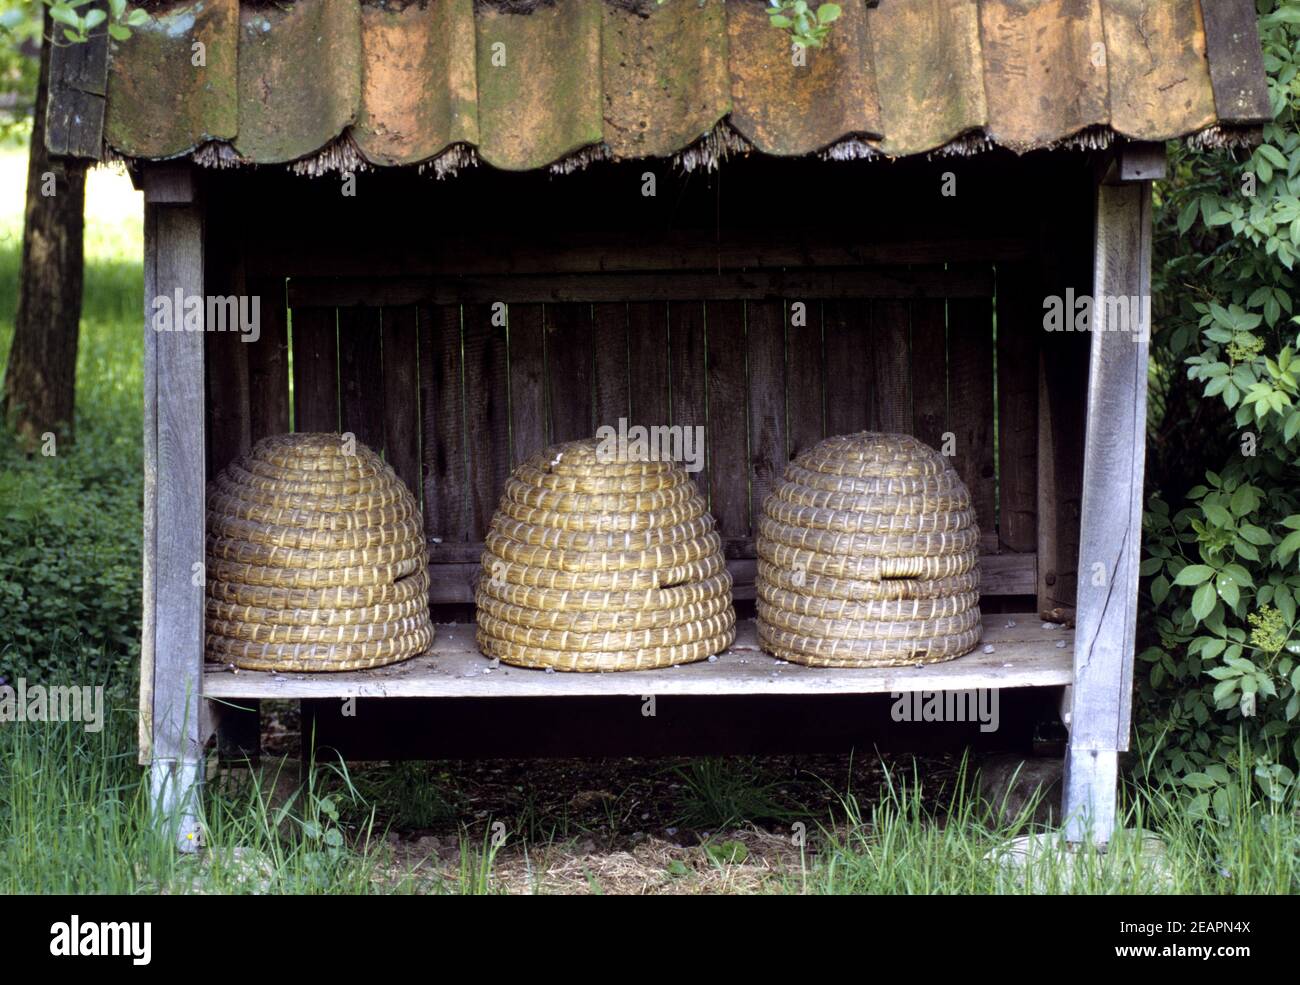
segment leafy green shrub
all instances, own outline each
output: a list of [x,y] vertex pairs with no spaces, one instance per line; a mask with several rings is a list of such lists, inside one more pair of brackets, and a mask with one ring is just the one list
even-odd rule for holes
[[12,679],[48,680],[73,668],[100,678],[129,678],[138,659],[140,616],[141,485],[138,448],[126,448],[92,429],[83,431],[78,445],[54,456],[26,458],[6,437],[0,449],[0,673]]
[[[1264,143],[1253,149],[1195,153],[1174,144],[1169,179],[1159,190],[1157,223],[1149,479],[1153,487],[1167,492],[1151,497],[1145,523],[1143,643],[1138,673],[1138,737],[1147,754],[1144,765],[1157,778],[1193,789],[1193,810],[1226,814],[1236,775],[1248,770],[1264,794],[1282,801],[1293,787],[1300,750],[1300,563],[1300,369],[1295,265],[1300,258],[1300,0],[1257,0],[1274,121],[1264,128]],[[1166,494],[1186,488],[1183,502],[1172,508]]]

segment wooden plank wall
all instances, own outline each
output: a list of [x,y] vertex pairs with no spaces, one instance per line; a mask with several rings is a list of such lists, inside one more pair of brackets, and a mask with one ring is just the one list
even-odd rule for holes
[[[696,480],[709,499],[743,598],[752,575],[753,541],[762,502],[792,456],[827,435],[867,429],[909,432],[950,453],[972,493],[984,537],[986,594],[1033,595],[1037,585],[1040,331],[1033,320],[1037,282],[1022,266],[981,271],[998,296],[854,298],[522,302],[495,302],[311,305],[302,297],[286,312],[284,282],[263,278],[252,285],[262,292],[263,343],[241,347],[233,335],[209,362],[211,396],[247,394],[246,410],[213,411],[212,469],[247,449],[249,441],[289,426],[288,349],[292,349],[293,425],[296,430],[345,430],[382,452],[423,503],[434,573],[433,601],[471,601],[477,560],[502,486],[512,466],[552,443],[594,434],[601,425],[670,423],[704,428],[707,459]],[[943,268],[930,269],[931,281],[943,283]],[[973,270],[951,272],[969,284]]]

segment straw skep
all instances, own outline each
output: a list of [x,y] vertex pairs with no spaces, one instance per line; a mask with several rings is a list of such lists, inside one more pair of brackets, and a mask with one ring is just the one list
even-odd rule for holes
[[427,553],[420,511],[411,492],[375,452],[338,434],[303,433],[274,436],[258,442],[249,454],[231,463],[209,484],[207,500],[206,658],[255,671],[343,671],[381,666],[415,656],[432,646],[434,631],[429,617]]
[[978,552],[979,532],[967,489],[944,457],[911,436],[864,432],[829,438],[799,454],[787,468],[784,480],[764,501],[757,542],[757,614],[760,646],[777,657],[808,665],[832,667],[876,667],[929,663],[957,658],[975,647],[980,637]]
[[523,462],[510,477],[488,533],[476,593],[478,646],[484,654],[518,666],[592,672],[659,668],[706,658],[730,647],[736,631],[730,577],[723,558],[721,540],[699,492],[683,468],[676,463],[605,454],[596,438],[558,445]]

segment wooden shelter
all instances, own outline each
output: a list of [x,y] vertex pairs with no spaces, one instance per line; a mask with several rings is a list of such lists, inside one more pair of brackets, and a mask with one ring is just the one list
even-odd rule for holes
[[[1071,837],[1107,840],[1114,824],[1117,755],[1128,747],[1143,480],[1152,182],[1163,174],[1163,141],[1184,137],[1205,146],[1248,145],[1270,114],[1252,2],[1239,0],[846,0],[825,49],[797,53],[755,0],[437,0],[381,3],[303,0],[287,5],[205,0],[162,7],[128,42],[57,49],[48,138],[52,152],[126,162],[146,196],[145,587],[141,746],[161,803],[187,837],[205,742],[246,722],[230,708],[263,699],[386,698],[394,721],[413,706],[450,717],[458,699],[635,700],[730,696],[743,700],[964,688],[1064,688],[1069,740],[1065,805]],[[486,527],[510,466],[547,443],[586,435],[617,421],[705,426],[708,464],[698,476],[722,532],[740,600],[752,599],[757,506],[792,454],[827,435],[867,428],[908,432],[952,453],[977,507],[983,537],[984,646],[955,662],[900,670],[824,670],[780,665],[757,650],[751,620],[718,661],[641,674],[567,675],[488,667],[465,624]],[[203,665],[204,482],[258,437],[288,430],[346,430],[382,452],[424,505],[435,621],[443,622],[432,654],[383,670],[315,676],[242,673]],[[151,330],[154,297],[259,297],[259,334]],[[1096,298],[1092,332],[1044,330],[1047,299]],[[1073,630],[1042,620],[1040,611],[1078,611]]]

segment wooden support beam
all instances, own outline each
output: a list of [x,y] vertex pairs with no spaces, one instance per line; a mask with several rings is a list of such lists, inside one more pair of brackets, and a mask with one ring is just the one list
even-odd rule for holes
[[1123,145],[1118,149],[1116,167],[1116,180],[1122,183],[1160,180],[1166,177],[1166,151],[1164,143],[1146,142],[1131,142]]
[[[62,25],[54,24],[58,40],[54,42],[50,55],[49,95],[46,108],[45,135],[46,148],[51,155],[98,160],[102,159],[109,39],[105,31],[96,32],[84,43],[67,44],[62,40]],[[104,3],[93,3],[82,10],[83,15],[93,9],[104,9]]]
[[[1144,464],[1148,358],[1151,243],[1151,185],[1146,182],[1123,185],[1100,184],[1097,197],[1092,329],[1079,561],[1076,645],[1064,798],[1067,836],[1073,841],[1108,842],[1114,828],[1118,753],[1128,748],[1135,638]],[[1128,326],[1119,324],[1123,312],[1117,300],[1133,306]]]
[[203,654],[204,493],[205,453],[203,332],[155,330],[152,325],[154,296],[172,297],[179,289],[184,297],[204,296],[203,227],[201,209],[196,203],[161,204],[146,201],[145,324],[146,341],[145,475],[145,626],[141,684],[142,726],[151,729],[147,747],[156,817],[183,850],[194,851],[199,841],[198,790],[202,774],[202,753],[210,722],[200,709]]

